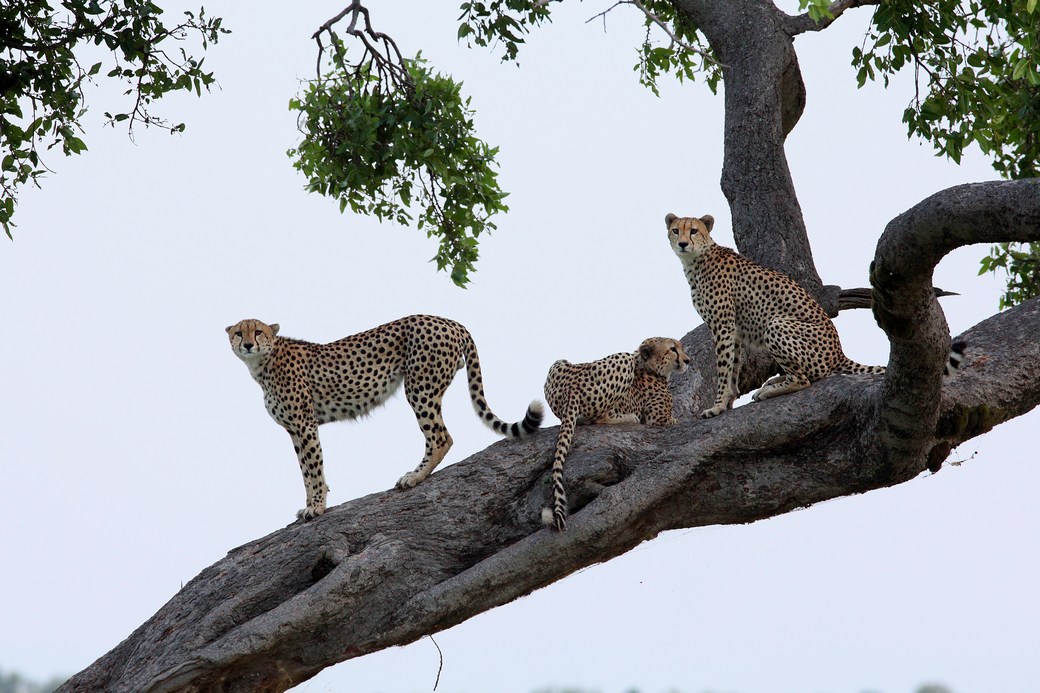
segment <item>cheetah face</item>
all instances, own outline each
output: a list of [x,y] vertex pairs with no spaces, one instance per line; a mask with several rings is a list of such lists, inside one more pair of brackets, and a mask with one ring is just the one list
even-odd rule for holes
[[691,360],[686,354],[680,342],[675,339],[656,337],[645,340],[639,347],[638,356],[648,370],[666,378],[672,373],[685,371]]
[[250,360],[269,353],[273,350],[275,341],[274,337],[278,334],[279,324],[268,325],[258,320],[252,319],[246,319],[226,328],[233,352],[240,358],[244,360]]
[[685,261],[693,260],[698,257],[709,247],[715,243],[709,235],[715,221],[711,215],[706,215],[700,218],[688,217],[678,217],[670,212],[665,219],[671,246],[676,255]]

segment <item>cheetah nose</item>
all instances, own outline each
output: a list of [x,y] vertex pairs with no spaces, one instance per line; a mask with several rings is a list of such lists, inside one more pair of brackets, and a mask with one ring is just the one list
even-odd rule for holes
[[244,342],[243,347],[245,351],[251,351],[254,345],[251,343],[245,343]]
[[679,242],[678,245],[680,248],[685,250],[688,247],[689,243],[684,241],[685,242]]

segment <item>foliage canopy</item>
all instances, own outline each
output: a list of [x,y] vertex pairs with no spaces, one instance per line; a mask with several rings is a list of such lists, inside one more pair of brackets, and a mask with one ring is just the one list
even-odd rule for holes
[[[181,44],[193,37],[204,51],[225,32],[220,17],[208,17],[201,8],[198,13],[186,12],[178,23],[165,23],[162,9],[148,0],[62,0],[59,7],[49,0],[9,0],[0,5],[0,205],[0,224],[10,238],[18,190],[26,183],[37,185],[49,170],[42,154],[58,146],[66,156],[83,152],[88,148],[78,134],[84,132],[81,123],[86,111],[84,85],[100,75],[126,84],[125,95],[131,97],[125,110],[104,113],[109,124],[126,123],[131,132],[134,125],[156,126],[174,133],[184,131],[185,123],[173,123],[150,112],[153,102],[168,93],[179,90],[200,93],[214,82],[214,76],[203,69],[203,59],[193,57]],[[93,56],[88,68],[81,62],[87,54]]]
[[[815,24],[811,30],[822,30],[836,19],[835,14],[858,4],[876,5],[863,44],[850,49],[859,87],[877,79],[887,86],[892,76],[903,69],[913,69],[915,90],[902,116],[910,136],[930,142],[938,154],[959,163],[965,149],[974,143],[990,159],[995,170],[1004,178],[1036,177],[1040,160],[1040,133],[1034,125],[1040,121],[1040,25],[1035,0],[941,0],[932,4],[905,0],[832,4],[824,0],[800,0],[800,6]],[[670,74],[680,81],[693,81],[699,73],[714,93],[724,72],[701,31],[668,0],[620,0],[597,16],[604,16],[619,5],[630,5],[641,11],[647,36],[637,50],[636,70],[640,82],[657,93],[659,77]],[[551,20],[552,3],[527,0],[468,1],[462,3],[458,37],[471,45],[499,48],[502,61],[517,61],[527,33]],[[1009,272],[1009,290],[1002,302],[1002,308],[1040,293],[1040,257],[1032,245],[1008,244],[994,247],[989,257],[982,261],[983,272],[1004,268]],[[395,184],[383,179],[381,190],[393,192]],[[397,193],[407,205],[409,187],[405,186]],[[438,255],[438,266],[449,256]],[[493,158],[495,149],[483,147]],[[466,126],[471,114],[465,111]]]
[[[421,55],[405,60],[391,38],[372,29],[367,11],[357,2],[344,11],[354,13],[345,33],[354,40],[349,47],[332,28],[338,18],[330,21],[313,36],[319,43],[319,73],[289,105],[299,113],[300,144],[288,151],[295,167],[308,178],[308,190],[339,200],[339,207],[406,225],[418,214],[417,227],[441,239],[434,260],[439,270],[449,269],[453,282],[465,287],[478,256],[477,245],[480,234],[495,228],[490,216],[508,209],[497,181],[494,158],[498,150],[477,138],[468,99],[462,96],[460,83],[430,70]],[[321,38],[326,34],[330,44],[328,54]]]

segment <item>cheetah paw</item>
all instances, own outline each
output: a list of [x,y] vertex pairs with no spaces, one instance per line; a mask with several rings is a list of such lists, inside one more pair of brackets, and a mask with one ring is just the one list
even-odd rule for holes
[[313,507],[309,506],[296,512],[297,518],[305,521],[313,519],[325,512],[325,507]]
[[716,416],[725,411],[726,407],[720,405],[716,405],[704,411],[701,414],[701,418],[711,418]]
[[416,472],[409,472],[401,477],[396,483],[396,488],[403,490],[409,489],[414,487],[425,478]]

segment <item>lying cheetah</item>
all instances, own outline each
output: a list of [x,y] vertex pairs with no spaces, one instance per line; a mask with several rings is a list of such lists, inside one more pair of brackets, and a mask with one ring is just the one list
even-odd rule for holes
[[618,353],[590,363],[573,364],[565,360],[556,361],[550,368],[544,388],[546,399],[552,411],[561,421],[552,469],[553,505],[542,510],[542,520],[548,525],[562,531],[566,527],[567,500],[563,479],[564,462],[571,445],[576,424],[643,423],[653,425],[669,425],[676,422],[672,414],[672,398],[668,388],[668,376],[675,371],[684,371],[690,362],[679,342],[673,339],[651,338],[644,341],[635,353]]
[[397,481],[398,488],[411,488],[425,479],[443,459],[453,443],[441,416],[441,400],[456,371],[466,366],[472,405],[483,422],[496,432],[514,439],[538,430],[543,416],[542,403],[532,401],[522,422],[509,425],[494,415],[485,400],[477,351],[470,333],[459,323],[437,316],[413,315],[328,344],[317,344],[278,336],[279,326],[248,319],[226,328],[233,351],[243,361],[264,392],[265,405],[270,416],[289,433],[298,456],[307,495],[307,505],[296,514],[305,521],[325,512],[327,488],[324,477],[322,452],[317,429],[321,424],[361,417],[387,401],[403,382],[407,403],[412,407],[426,440],[425,456],[417,468]]
[[[713,417],[728,409],[739,395],[739,380],[741,349],[766,348],[784,373],[767,380],[752,398],[757,401],[800,390],[830,374],[879,374],[885,372],[885,366],[867,366],[856,363],[844,355],[836,329],[821,305],[791,278],[777,271],[763,267],[727,248],[717,245],[710,236],[714,221],[712,216],[680,218],[670,212],[665,219],[672,248],[681,261],[690,286],[694,307],[711,330],[715,344],[718,379],[714,405],[701,413],[704,418]],[[958,367],[963,356],[964,342],[956,342],[946,370]]]

